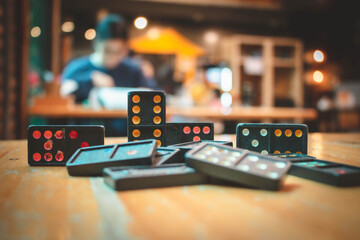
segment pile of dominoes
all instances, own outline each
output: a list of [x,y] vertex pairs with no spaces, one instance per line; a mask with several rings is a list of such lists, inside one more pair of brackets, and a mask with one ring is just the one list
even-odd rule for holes
[[236,148],[232,142],[222,141],[214,141],[214,127],[212,123],[202,122],[188,122],[166,123],[166,98],[163,91],[133,91],[128,93],[128,143],[104,145],[105,130],[103,126],[78,126],[74,125],[28,126],[28,162],[30,166],[66,166],[69,174],[73,176],[104,176],[105,183],[117,190],[126,190],[187,185],[202,184],[222,181],[232,183],[239,186],[270,190],[279,190],[288,174],[335,186],[351,186],[360,185],[360,168],[317,159],[312,156],[307,155],[308,135],[307,126],[302,124],[275,124],[239,123],[236,130]]

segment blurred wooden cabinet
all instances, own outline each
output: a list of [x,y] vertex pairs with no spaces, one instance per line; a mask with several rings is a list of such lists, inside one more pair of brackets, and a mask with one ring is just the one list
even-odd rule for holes
[[233,74],[233,94],[240,100],[242,105],[266,106],[268,107],[279,106],[288,107],[293,106],[298,107],[302,107],[304,102],[303,97],[303,82],[302,78],[303,66],[303,44],[299,39],[279,37],[255,36],[251,35],[233,35],[222,40],[222,58],[229,63]]

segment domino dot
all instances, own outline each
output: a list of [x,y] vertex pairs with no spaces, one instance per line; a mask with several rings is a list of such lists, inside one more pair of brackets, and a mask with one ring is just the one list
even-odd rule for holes
[[132,133],[133,137],[139,137],[140,135],[140,131],[138,129],[134,129]]
[[286,167],[286,164],[282,162],[279,162],[275,163],[275,165],[276,167],[281,169]]
[[158,147],[162,145],[162,142],[160,140],[156,140],[156,143]]
[[137,116],[133,116],[132,118],[132,122],[136,125],[140,123],[140,118]]
[[285,136],[287,137],[291,137],[292,135],[292,131],[290,129],[286,129],[288,130],[285,130]]
[[36,161],[40,161],[41,159],[41,154],[39,153],[34,153],[33,156],[33,160]]
[[50,161],[51,161],[53,157],[51,153],[45,153],[44,156],[44,160],[49,162]]
[[196,134],[199,134],[201,130],[200,127],[196,126],[193,128],[193,132]]
[[258,163],[256,166],[257,168],[262,170],[266,170],[268,166],[266,165],[268,164],[262,163]]
[[274,154],[280,154],[280,151],[276,150],[275,149]]
[[132,101],[135,103],[139,103],[140,101],[140,97],[138,95],[134,95],[132,98]]
[[279,174],[275,172],[269,172],[268,175],[269,177],[275,179],[279,177]]
[[263,155],[268,154],[268,151],[267,150],[263,150],[262,149],[261,154],[265,154]]
[[275,136],[280,137],[282,135],[282,131],[280,129],[276,129],[274,133],[275,133]]
[[254,147],[258,147],[259,144],[258,139],[257,141],[256,139],[252,141],[252,146]]
[[339,169],[334,171],[337,173],[340,174],[344,174],[347,172],[345,170]]
[[161,122],[161,118],[159,116],[155,116],[153,119],[153,122],[156,124],[160,124]]
[[189,134],[191,132],[191,128],[189,126],[185,126],[183,129],[184,134]]
[[296,130],[295,133],[296,138],[297,137],[301,137],[303,134],[301,130]]
[[136,105],[135,107],[134,105],[132,109],[133,113],[138,114],[140,111],[140,107]]
[[56,139],[62,139],[64,136],[64,134],[62,130],[57,130],[59,131],[56,131],[54,135]]
[[41,132],[37,130],[33,132],[33,138],[38,139],[41,137]]
[[209,134],[210,132],[210,127],[206,126],[204,127],[203,128],[203,133],[205,134]]
[[46,141],[44,144],[44,148],[47,150],[51,150],[53,146],[53,142],[50,140]]
[[78,137],[78,133],[77,132],[73,130],[73,132],[72,130],[69,134],[69,137],[72,139],[76,139]]
[[201,140],[199,136],[195,136],[193,139],[193,141],[200,141]]
[[127,153],[127,155],[134,155],[138,153],[138,151],[136,150],[129,150]]
[[58,151],[55,156],[55,160],[60,162],[61,161],[64,159],[64,155],[62,151]]
[[268,132],[267,131],[266,129],[261,129],[260,132],[261,136],[266,136]]
[[155,129],[153,133],[154,137],[160,137],[162,133],[161,134],[161,130],[157,129]]
[[156,113],[157,114],[161,112],[161,107],[157,105],[158,106],[154,106],[153,110],[155,114]]
[[232,152],[232,154],[231,152],[232,156],[236,157],[240,157],[241,155],[241,153],[239,152]]
[[161,101],[161,97],[159,95],[155,95],[157,96],[154,96],[153,100],[155,103],[159,103]]
[[248,136],[250,133],[249,129],[245,128],[245,130],[244,128],[242,132],[244,136]]
[[258,156],[250,155],[252,156],[248,156],[248,160],[253,162],[257,162],[259,159],[259,157]]
[[241,166],[240,164],[238,168],[241,170],[246,172],[250,170],[250,167],[247,165],[241,164]]
[[52,136],[52,132],[48,130],[47,129],[44,133],[44,137],[47,139],[50,139]]
[[81,148],[88,147],[89,147],[89,143],[87,142],[82,142],[80,146]]

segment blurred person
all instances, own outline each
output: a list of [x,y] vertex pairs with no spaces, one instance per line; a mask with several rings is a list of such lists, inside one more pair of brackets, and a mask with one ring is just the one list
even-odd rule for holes
[[128,56],[126,23],[122,17],[114,14],[110,14],[103,18],[98,24],[96,28],[96,36],[93,43],[94,52],[90,55],[78,58],[70,62],[65,68],[62,74],[62,78],[64,85],[68,82],[76,83],[69,93],[75,95],[75,100],[79,103],[87,99],[92,88],[97,87],[154,87],[153,83],[145,80],[141,70]]
[[[96,36],[93,42],[93,46],[94,52],[90,55],[78,58],[70,62],[65,68],[62,74],[62,88],[65,89],[65,93],[74,95],[76,103],[81,103],[88,99],[90,91],[94,88],[109,87],[125,87],[129,88],[144,87],[154,87],[153,83],[145,80],[144,76],[140,67],[136,64],[128,57],[128,53],[126,24],[123,18],[119,15],[109,14],[100,21],[96,28]],[[117,119],[113,120],[109,119],[105,123],[107,130],[107,134],[113,136],[126,135],[126,119]],[[79,124],[88,124],[95,122],[88,120],[83,120]]]

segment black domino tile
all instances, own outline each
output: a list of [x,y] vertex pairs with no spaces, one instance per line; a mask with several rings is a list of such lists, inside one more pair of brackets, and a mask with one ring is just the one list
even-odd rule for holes
[[251,187],[269,190],[280,190],[283,180],[292,163],[286,160],[281,160],[273,157],[242,149],[234,148],[228,146],[211,143],[205,143],[186,153],[185,156],[186,164],[200,172],[201,172],[210,176],[240,184]]
[[236,146],[239,148],[242,148],[266,154],[292,153],[296,153],[307,154],[308,134],[308,130],[306,125],[302,124],[272,124],[250,123],[241,123],[237,125],[236,134],[237,142]]
[[104,179],[105,183],[114,189],[123,191],[126,190],[134,190],[139,189],[154,188],[178,186],[200,184],[206,183],[207,179],[206,175],[195,171],[194,169],[182,164],[175,164],[171,165],[151,166],[140,166],[128,168],[129,167],[120,167],[104,168]]
[[298,162],[293,164],[290,171],[290,174],[296,176],[307,179],[326,184],[341,187],[360,186],[360,168],[343,164],[332,162],[320,160],[315,159],[303,162]]
[[74,176],[97,176],[102,174],[103,169],[107,167],[120,166],[152,165],[153,158],[155,157],[157,147],[156,146],[156,141],[152,139],[150,140],[145,140],[120,144],[91,147],[84,148],[77,150],[69,160],[66,165],[69,175]]
[[128,125],[127,123],[128,131],[128,141],[132,141],[149,139],[153,139],[157,140],[157,146],[165,146],[165,135],[166,113],[166,100],[165,93],[161,91],[132,91],[128,93]]
[[164,126],[166,121],[166,102],[165,93],[161,91],[132,91],[128,93],[128,126]]
[[80,126],[78,125],[32,125],[28,127],[28,164],[31,166],[65,166],[67,162],[74,152],[80,148],[84,147],[102,145],[104,144],[104,139],[105,131],[103,126],[95,125]]

